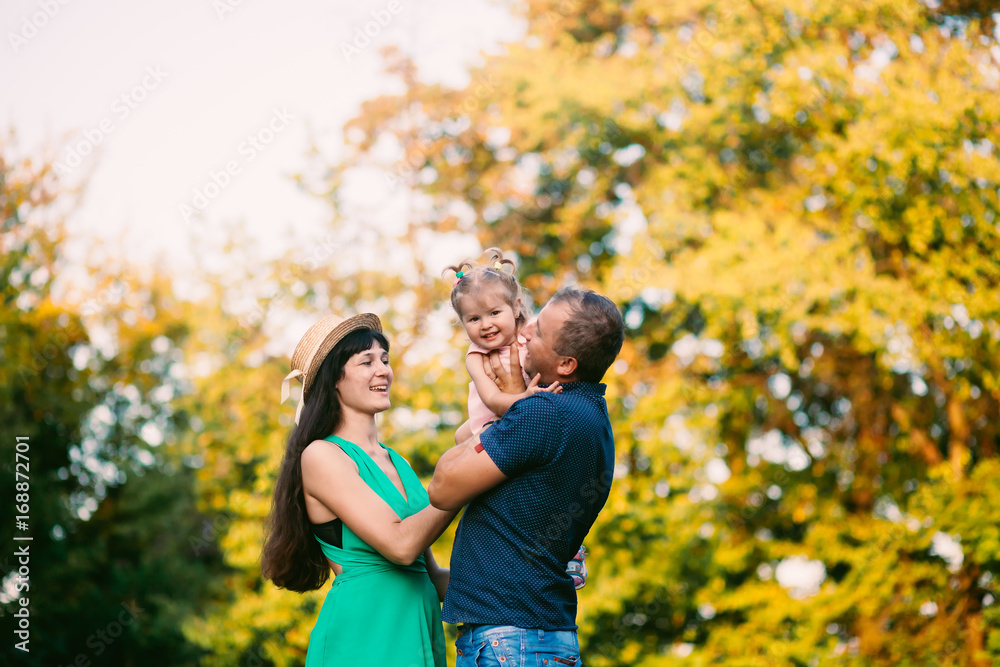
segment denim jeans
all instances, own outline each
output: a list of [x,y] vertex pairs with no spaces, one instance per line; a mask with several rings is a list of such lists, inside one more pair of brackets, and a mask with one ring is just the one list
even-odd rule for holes
[[456,667],[561,667],[566,666],[581,667],[577,631],[552,631],[519,628],[512,626],[484,626],[461,626],[456,644],[457,654]]

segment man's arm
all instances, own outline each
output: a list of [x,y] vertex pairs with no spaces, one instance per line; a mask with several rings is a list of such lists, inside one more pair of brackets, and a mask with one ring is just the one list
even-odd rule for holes
[[458,510],[474,498],[503,482],[506,478],[480,444],[478,436],[474,436],[468,440],[450,449],[439,459],[433,476],[428,486],[428,493],[431,505],[439,509],[447,511]]

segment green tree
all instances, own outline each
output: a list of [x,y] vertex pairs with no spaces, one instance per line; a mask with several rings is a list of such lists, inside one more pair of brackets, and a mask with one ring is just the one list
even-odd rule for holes
[[[183,638],[179,627],[217,582],[221,559],[199,559],[190,552],[187,536],[201,531],[203,519],[194,506],[194,474],[172,447],[177,432],[187,427],[172,414],[170,400],[185,389],[178,377],[176,346],[188,332],[165,281],[157,277],[142,281],[112,262],[86,276],[95,286],[94,297],[81,303],[70,296],[55,298],[56,276],[72,269],[60,253],[66,238],[61,217],[75,205],[75,196],[54,178],[51,165],[18,158],[12,134],[0,146],[0,204],[3,216],[3,255],[0,263],[0,447],[5,489],[28,495],[26,529],[15,524],[14,502],[4,505],[0,536],[9,547],[0,566],[4,643],[0,651],[4,664],[195,665],[201,651]],[[21,597],[30,600],[29,653],[17,649],[13,639]],[[16,579],[22,563],[12,552],[23,545],[29,547],[28,580]],[[22,458],[16,458],[18,440],[29,445]],[[31,541],[13,541],[14,536],[31,536]]]
[[[1000,242],[998,238],[998,73],[991,3],[946,3],[938,11],[918,2],[848,0],[840,3],[687,1],[672,3],[531,0],[525,4],[529,35],[477,69],[464,90],[423,83],[406,60],[390,54],[389,70],[400,74],[406,92],[369,101],[345,132],[351,152],[338,171],[377,168],[423,197],[426,228],[446,232],[470,217],[483,244],[516,248],[539,302],[563,282],[580,282],[612,295],[624,309],[631,334],[620,364],[608,377],[619,445],[619,476],[608,507],[592,534],[594,583],[580,594],[585,655],[591,664],[989,664],[1000,657],[997,604],[997,451]],[[813,572],[815,586],[794,576]]]

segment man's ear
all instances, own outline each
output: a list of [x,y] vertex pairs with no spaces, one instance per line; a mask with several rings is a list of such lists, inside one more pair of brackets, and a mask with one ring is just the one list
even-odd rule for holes
[[578,363],[576,359],[572,357],[562,356],[559,360],[556,366],[556,373],[562,378],[568,378],[574,375],[578,367]]

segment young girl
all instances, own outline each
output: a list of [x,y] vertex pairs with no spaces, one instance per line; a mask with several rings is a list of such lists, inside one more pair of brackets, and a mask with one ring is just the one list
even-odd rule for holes
[[[542,389],[524,373],[526,342],[519,334],[528,320],[528,313],[522,302],[522,288],[514,274],[516,266],[513,260],[504,257],[499,248],[488,248],[485,252],[489,259],[485,266],[475,267],[468,261],[444,270],[454,272],[456,277],[451,292],[451,303],[470,339],[470,345],[466,355],[466,369],[470,376],[468,404],[469,418],[456,432],[456,443],[461,443],[478,434],[490,423],[502,416],[514,402],[542,391],[562,393],[558,382]],[[519,394],[503,393],[485,373],[483,357],[494,350],[499,350],[501,363],[509,373],[511,366],[511,343],[518,341],[519,363],[527,389]],[[577,589],[583,588],[586,580],[585,550],[583,546],[567,567]]]
[[[447,269],[455,272],[456,278],[451,293],[451,303],[469,337],[471,343],[466,356],[466,367],[470,377],[468,405],[469,418],[456,432],[456,442],[462,442],[482,431],[485,425],[497,419],[516,401],[543,390],[535,386],[519,394],[506,394],[500,391],[484,372],[483,357],[493,350],[499,350],[501,363],[509,372],[511,344],[518,340],[522,373],[524,368],[525,340],[518,337],[527,320],[527,312],[521,302],[522,288],[513,273],[515,265],[512,260],[504,258],[499,248],[490,248],[485,251],[489,258],[488,265],[475,268],[469,261]],[[557,384],[548,391],[561,391]],[[525,373],[525,385],[531,384]]]

